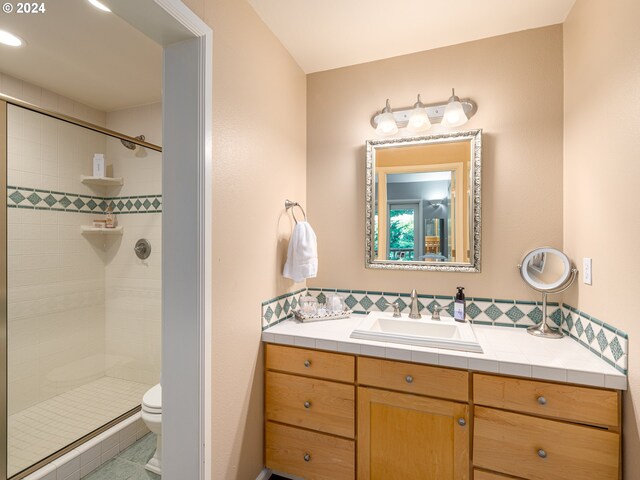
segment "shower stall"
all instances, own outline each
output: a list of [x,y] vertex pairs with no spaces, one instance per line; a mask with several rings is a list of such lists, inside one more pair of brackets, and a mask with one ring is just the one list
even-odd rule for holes
[[[143,137],[134,138],[0,95],[0,183],[5,187],[0,206],[0,344],[6,355],[0,355],[0,478],[21,478],[138,411],[144,393],[160,381],[162,164],[160,147],[146,142]],[[107,178],[93,176],[93,155],[104,154]],[[105,218],[115,216],[115,228],[105,228]],[[145,240],[146,252],[138,246]]]

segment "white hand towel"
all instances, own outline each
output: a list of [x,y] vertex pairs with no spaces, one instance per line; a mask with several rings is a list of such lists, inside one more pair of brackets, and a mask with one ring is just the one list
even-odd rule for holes
[[284,267],[283,274],[284,278],[290,278],[296,282],[300,282],[307,278],[311,278],[316,277],[318,268],[317,247],[317,240],[316,235],[309,223],[305,221],[299,221],[295,226],[289,242],[288,249],[287,260]]

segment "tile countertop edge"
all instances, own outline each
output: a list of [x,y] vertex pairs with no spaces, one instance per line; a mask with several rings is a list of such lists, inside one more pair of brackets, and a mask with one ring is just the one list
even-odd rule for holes
[[[566,366],[556,366],[532,361],[523,353],[492,351],[490,347],[486,354],[480,354],[406,345],[351,339],[349,335],[353,325],[363,319],[353,316],[349,325],[340,325],[335,321],[323,324],[338,328],[330,328],[326,331],[318,332],[319,322],[312,324],[303,324],[293,320],[287,320],[267,329],[262,332],[262,341],[268,343],[382,358],[482,372],[506,375],[545,381],[552,381],[619,390],[628,390],[627,377],[600,359],[596,359],[586,351],[576,351],[573,356],[562,359],[562,352],[553,352],[554,360],[566,362]],[[526,333],[520,329],[502,328],[504,335],[516,335],[513,340],[517,342],[517,335]],[[544,345],[548,355],[554,344],[548,343]],[[557,340],[544,340],[548,342],[557,342]],[[524,341],[531,340],[523,337]]]

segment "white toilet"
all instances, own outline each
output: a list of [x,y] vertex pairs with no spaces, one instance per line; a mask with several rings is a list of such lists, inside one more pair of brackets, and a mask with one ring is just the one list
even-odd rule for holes
[[161,460],[162,456],[161,445],[161,434],[162,392],[161,385],[157,384],[146,392],[143,397],[141,414],[142,418],[149,430],[157,436],[157,447],[154,455],[145,466],[146,469],[161,476]]

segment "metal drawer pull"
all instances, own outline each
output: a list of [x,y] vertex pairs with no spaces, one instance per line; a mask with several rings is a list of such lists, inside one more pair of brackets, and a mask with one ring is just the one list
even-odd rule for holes
[[544,396],[539,396],[537,399],[537,401],[540,405],[544,405],[543,406],[547,404],[547,400]]
[[305,452],[304,458],[303,456],[305,462],[310,462],[311,458],[310,454],[306,453]]
[[406,382],[410,384],[413,383],[413,377],[411,375],[407,375],[405,378]]
[[463,418],[459,418],[458,420],[458,424],[463,427],[466,426],[466,420]]
[[547,452],[543,449],[539,449],[538,452],[537,451],[539,457],[544,459],[545,458],[547,457]]
[[309,368],[311,365],[311,361],[309,360],[305,360],[304,362],[304,366],[307,368]]
[[304,407],[307,409],[309,409],[311,407],[311,403],[309,401],[305,401],[304,403]]

